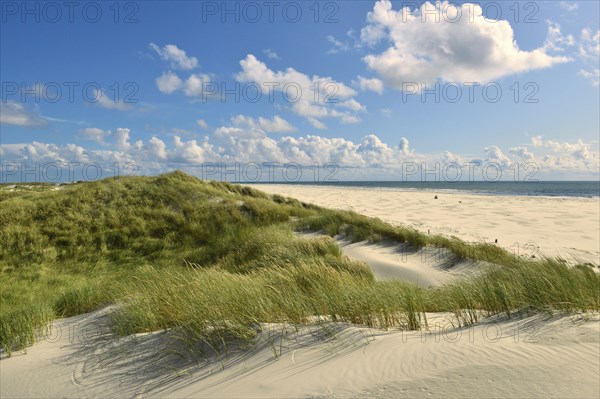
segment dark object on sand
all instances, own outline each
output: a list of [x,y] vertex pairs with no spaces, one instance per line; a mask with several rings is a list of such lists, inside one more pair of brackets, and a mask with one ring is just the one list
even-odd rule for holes
[[495,239],[495,243],[498,243],[498,239]]
[[434,199],[438,199],[438,197],[439,196],[435,195]]

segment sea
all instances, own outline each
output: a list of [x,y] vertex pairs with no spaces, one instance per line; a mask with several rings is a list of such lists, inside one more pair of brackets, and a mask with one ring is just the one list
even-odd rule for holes
[[491,195],[532,196],[600,198],[600,181],[554,181],[520,182],[499,181],[495,182],[484,181],[462,182],[412,182],[390,181],[328,181],[326,182],[265,182],[259,184],[287,184],[311,186],[344,187],[386,189],[413,190],[437,192],[467,192],[472,194]]

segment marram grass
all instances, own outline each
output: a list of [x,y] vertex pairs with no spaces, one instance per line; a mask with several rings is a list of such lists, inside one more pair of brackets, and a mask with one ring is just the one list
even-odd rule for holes
[[[425,312],[452,311],[461,325],[476,322],[478,317],[529,308],[535,311],[587,311],[600,309],[600,277],[588,266],[569,267],[561,260],[543,259],[534,261],[519,258],[495,246],[484,244],[468,244],[458,239],[426,235],[409,228],[391,226],[379,220],[344,211],[329,210],[233,184],[201,181],[178,171],[156,177],[126,177],[62,186],[60,190],[49,190],[50,186],[36,185],[34,189],[8,191],[0,185],[0,344],[7,352],[30,345],[51,320],[91,311],[112,303],[120,304],[114,314],[114,329],[121,334],[170,329],[181,331],[186,337],[216,346],[227,338],[250,343],[263,323],[311,324],[323,320],[352,323],[380,328],[418,329],[427,324]],[[376,282],[367,265],[347,259],[331,237],[298,238],[292,230],[308,229],[323,231],[331,236],[342,233],[354,241],[392,239],[418,248],[432,245],[447,249],[457,257],[486,261],[497,265],[480,274],[437,288],[426,289],[400,281]]]

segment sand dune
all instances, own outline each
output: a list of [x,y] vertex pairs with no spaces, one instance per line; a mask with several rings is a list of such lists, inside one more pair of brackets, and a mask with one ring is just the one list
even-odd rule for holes
[[[379,243],[372,243],[365,241],[353,243],[340,236],[336,236],[337,241],[344,255],[354,260],[365,262],[371,269],[376,279],[381,281],[390,280],[404,280],[425,287],[442,285],[458,277],[463,277],[481,270],[486,266],[485,262],[477,262],[458,258],[447,249],[430,247],[415,250],[407,245],[386,241]],[[314,237],[323,234],[319,232],[299,233],[299,237]]]
[[[517,314],[510,318],[493,316],[467,328],[458,328],[452,314],[427,314],[428,328],[422,331],[384,331],[344,324],[298,327],[264,323],[254,346],[240,349],[231,343],[227,354],[216,354],[208,347],[186,344],[174,330],[118,338],[112,334],[110,313],[117,309],[113,306],[91,313],[55,321],[49,335],[33,346],[0,361],[0,398],[70,397],[87,398],[110,397],[148,398],[249,397],[373,397],[377,398],[420,397],[500,398],[513,397],[600,398],[600,316],[596,314],[571,315]],[[494,197],[445,193],[436,200],[428,193],[375,190],[261,185],[260,189],[331,207],[350,209],[397,224],[402,223],[425,231],[453,235],[473,241],[498,239],[504,247],[533,241],[539,245],[539,254],[580,256],[599,261],[598,200],[525,197]],[[348,243],[340,240],[343,254],[367,262],[378,280],[400,278],[425,286],[436,286],[479,269],[482,265],[455,259],[450,253],[428,248],[417,251],[391,244]]]
[[284,335],[280,325],[264,325],[258,343],[249,350],[231,349],[227,357],[218,357],[208,352],[206,358],[196,362],[173,331],[141,335],[118,339],[107,331],[107,314],[115,308],[108,308],[93,313],[56,321],[49,338],[27,349],[27,354],[16,354],[0,362],[0,396],[4,398],[27,397],[126,397],[147,398],[160,397],[187,398],[210,397],[377,397],[386,398],[409,397],[598,397],[600,393],[600,371],[599,318],[547,316],[543,315],[490,319],[469,328],[456,329],[450,324],[451,316],[446,314],[428,314],[430,332],[386,332],[339,324],[333,337],[314,327],[301,328],[296,334],[290,327]]
[[454,278],[467,275],[483,268],[483,263],[464,260],[457,260],[455,256],[441,248],[427,248],[415,251],[393,243],[385,243],[373,244],[366,242],[353,243],[341,241],[342,253],[352,259],[359,260],[367,263],[373,272],[377,280],[402,280],[414,283],[424,287],[441,285],[449,282]]
[[[493,242],[498,238],[498,244],[516,254],[528,256],[560,256],[570,259],[577,258],[600,265],[600,199],[582,198],[494,196],[445,192],[440,193],[391,189],[368,189],[343,187],[262,184],[251,186],[263,191],[288,196],[329,208],[346,209],[381,219],[392,224],[409,226],[424,232],[454,236],[473,242]],[[433,198],[437,193],[438,199]]]

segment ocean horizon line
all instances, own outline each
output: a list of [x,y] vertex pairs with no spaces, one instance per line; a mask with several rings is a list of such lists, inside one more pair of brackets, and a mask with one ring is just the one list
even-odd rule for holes
[[259,185],[280,184],[306,186],[336,187],[374,189],[388,189],[426,191],[444,191],[488,195],[546,196],[553,197],[580,197],[589,198],[600,197],[600,181],[585,181],[521,181],[517,182],[511,181],[459,181],[455,182],[441,181],[426,182],[422,181],[296,181],[273,181],[251,182],[240,182],[240,184],[255,184]]

